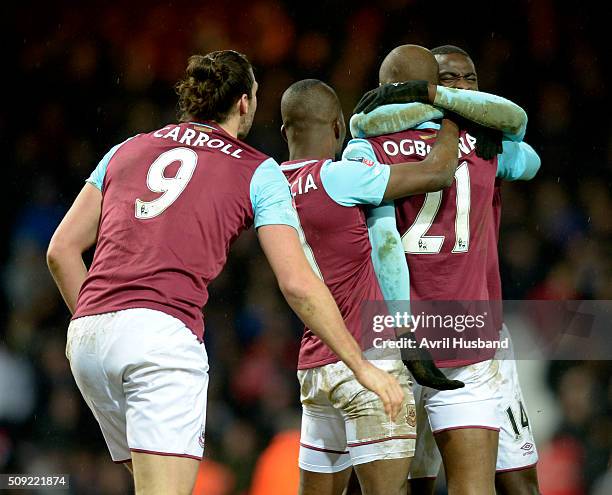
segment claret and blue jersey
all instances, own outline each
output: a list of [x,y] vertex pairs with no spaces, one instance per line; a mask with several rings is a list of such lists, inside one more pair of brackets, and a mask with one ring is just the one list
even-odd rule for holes
[[[388,210],[387,223],[395,221],[402,239],[402,243],[410,273],[410,299],[418,301],[446,300],[485,301],[490,299],[487,275],[490,268],[487,261],[495,256],[489,251],[498,249],[487,233],[494,231],[495,219],[493,205],[496,181],[500,179],[511,180],[532,178],[539,166],[539,158],[529,146],[520,142],[504,142],[504,153],[490,161],[480,159],[474,154],[476,140],[463,130],[460,136],[458,155],[459,161],[452,186],[446,189],[396,200],[394,210]],[[439,125],[433,122],[427,122],[410,129],[382,136],[351,140],[344,153],[344,158],[359,158],[392,164],[424,160],[433,145]],[[439,365],[462,365],[466,363],[455,362]],[[377,240],[372,238],[373,249],[377,249]]]
[[257,227],[274,224],[281,224],[299,228],[288,184],[275,161],[230,135],[215,124],[182,123],[170,125],[150,133],[137,135],[112,148],[100,162],[87,181],[102,191],[102,208],[97,244],[93,262],[79,296],[74,318],[130,308],[147,308],[162,311],[181,320],[201,339],[203,332],[202,308],[208,299],[207,286],[218,274],[224,265],[229,247],[243,230],[253,225]]
[[[337,304],[349,330],[359,342],[361,326],[368,318],[363,316],[368,301],[382,301],[384,296],[376,276],[368,233],[368,219],[371,209],[381,204],[390,175],[390,168],[375,161],[349,160],[336,161],[328,160],[296,160],[281,164],[281,169],[290,183],[302,231],[301,236],[304,249],[313,269],[325,281]],[[302,342],[298,366],[301,369],[320,366],[339,360],[323,342],[306,329]],[[407,277],[407,268],[400,250],[400,256],[387,262],[395,263],[395,273]],[[395,235],[399,243],[399,236],[395,230]]]

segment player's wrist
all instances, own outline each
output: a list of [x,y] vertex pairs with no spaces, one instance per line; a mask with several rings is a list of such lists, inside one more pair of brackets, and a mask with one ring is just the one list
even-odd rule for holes
[[452,132],[459,132],[459,127],[457,122],[455,121],[459,119],[454,119],[454,114],[452,113],[445,113],[445,115],[442,120],[442,127],[447,129]]
[[351,335],[348,345],[340,352],[336,352],[338,356],[344,363],[353,373],[357,375],[357,372],[363,368],[363,363],[367,361],[364,356],[361,347],[357,343]]
[[434,104],[436,98],[438,86],[430,83],[428,86],[427,90],[428,94],[428,99],[430,104]]
[[359,355],[353,356],[349,359],[343,360],[346,365],[356,376],[360,376],[364,371],[364,367],[365,369],[369,363],[360,351]]

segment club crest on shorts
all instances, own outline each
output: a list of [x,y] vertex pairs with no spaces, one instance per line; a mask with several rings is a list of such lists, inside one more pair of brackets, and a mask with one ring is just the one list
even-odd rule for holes
[[199,442],[200,447],[204,449],[205,445],[205,425],[202,425],[198,439],[198,444]]
[[414,405],[410,405],[407,407],[406,420],[409,426],[414,427],[416,426],[416,410]]

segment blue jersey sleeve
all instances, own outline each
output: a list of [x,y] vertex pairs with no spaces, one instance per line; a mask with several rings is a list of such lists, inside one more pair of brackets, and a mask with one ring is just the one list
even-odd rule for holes
[[367,221],[369,236],[372,247],[372,259],[375,271],[385,300],[409,300],[410,296],[409,273],[405,255],[400,236],[396,225],[395,210],[393,203],[384,203],[380,206],[368,210]]
[[104,179],[108,165],[111,159],[120,147],[128,141],[132,139],[134,136],[116,145],[109,150],[100,161],[94,170],[91,174],[86,180],[86,182],[90,183],[101,191],[102,189]]
[[506,139],[519,142],[524,138],[528,120],[526,112],[518,105],[502,97],[483,92],[437,86],[434,105],[453,111],[462,116],[487,127],[491,127],[503,131]]
[[507,181],[524,180],[531,180],[539,170],[541,162],[539,156],[531,146],[524,142],[502,141],[503,151],[498,157],[498,162],[497,177]]
[[256,170],[251,180],[250,189],[250,196],[254,214],[255,229],[265,225],[288,225],[298,230],[298,224],[297,213],[293,205],[289,184],[276,161],[271,158],[263,162]]
[[[388,165],[383,165],[378,162],[370,146],[370,153],[363,153],[358,156],[354,153],[355,158],[345,159],[335,162],[330,160],[324,164],[321,170],[321,181],[327,193],[336,203],[347,207],[364,204],[379,205],[383,198],[388,182],[390,174],[390,169]],[[369,145],[366,140],[358,140],[363,142]]]
[[368,160],[372,162],[377,162],[377,159],[371,143],[365,139],[351,139],[345,149],[342,155],[342,160],[354,160],[359,161]]
[[355,138],[359,138],[384,135],[413,128],[418,125],[433,120],[442,118],[444,114],[442,110],[427,104],[419,103],[404,103],[402,104],[396,104],[382,105],[371,112],[367,114],[361,113],[353,115],[350,120],[350,127],[351,135]]
[[100,161],[94,170],[86,181],[102,191],[102,187],[108,164],[112,157],[114,155],[121,145],[120,143],[109,150]]

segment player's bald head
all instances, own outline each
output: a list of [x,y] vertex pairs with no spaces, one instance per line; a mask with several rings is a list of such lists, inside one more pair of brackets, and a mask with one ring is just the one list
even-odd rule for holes
[[292,84],[284,93],[281,100],[281,112],[283,124],[288,130],[295,127],[312,127],[318,125],[324,125],[333,122],[341,116],[341,106],[338,97],[333,89],[322,81],[315,79],[305,79]]
[[416,45],[403,45],[394,49],[386,56],[381,65],[379,71],[379,80],[380,84],[399,82],[414,80],[425,80],[432,84],[437,84],[438,80],[438,64],[434,55],[426,48]]

